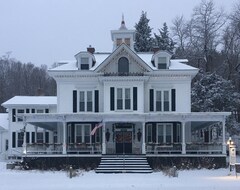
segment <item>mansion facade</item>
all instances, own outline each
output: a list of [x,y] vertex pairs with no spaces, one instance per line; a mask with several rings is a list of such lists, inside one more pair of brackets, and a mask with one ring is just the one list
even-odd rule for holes
[[160,51],[141,53],[134,51],[135,31],[127,29],[123,20],[119,29],[111,31],[111,38],[113,42],[113,51],[109,53],[96,52],[91,46],[75,55],[75,61],[59,62],[55,68],[49,69],[49,75],[55,79],[57,84],[57,97],[43,96],[16,96],[2,104],[8,111],[9,126],[8,133],[8,156],[37,157],[64,157],[68,156],[79,157],[100,157],[104,155],[145,155],[149,157],[156,157],[213,156],[226,157],[225,120],[230,113],[226,112],[191,112],[191,82],[199,70],[186,64],[188,60],[171,59],[171,55],[168,51]]

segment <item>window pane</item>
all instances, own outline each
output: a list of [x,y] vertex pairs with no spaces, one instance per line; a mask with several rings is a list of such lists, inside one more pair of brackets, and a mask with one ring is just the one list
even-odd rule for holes
[[147,128],[147,142],[152,142],[152,125],[148,125]]
[[85,125],[84,128],[84,142],[86,143],[90,143],[90,125]]
[[43,133],[42,132],[38,132],[37,135],[37,143],[43,143]]
[[81,70],[89,70],[89,64],[81,64]]
[[169,91],[164,91],[164,111],[169,111],[170,106],[169,103],[170,105],[169,98]]
[[167,68],[166,64],[158,64],[158,69],[166,69]]
[[125,91],[125,109],[131,109],[131,103],[130,92],[130,88],[126,88]]
[[164,141],[163,135],[164,135],[163,127],[165,127],[163,125],[159,125],[158,128],[158,143],[163,143]]
[[76,128],[76,143],[81,143],[82,141],[82,129],[81,125],[77,125]]
[[129,60],[125,57],[121,57],[118,62],[118,72],[124,74],[129,73]]
[[24,134],[25,133],[21,132],[17,134],[19,135],[18,136],[17,147],[22,147],[23,143],[23,140]]
[[166,64],[167,60],[166,61],[166,57],[158,57],[158,63],[162,64]]
[[118,88],[117,89],[117,109],[121,110],[122,108],[123,110],[123,100],[122,97],[123,99],[122,93],[122,89]]
[[122,41],[122,39],[118,38],[116,41],[116,45],[119,46],[121,45]]
[[80,93],[79,97],[80,101],[79,110],[81,111],[85,111],[85,103],[84,99],[85,99],[84,95],[85,95],[84,91],[80,91]]
[[130,38],[125,38],[125,40],[124,40],[126,44],[126,45],[130,46]]
[[156,111],[162,111],[162,107],[161,109],[162,106],[161,98],[162,99],[161,91],[156,91]]
[[166,125],[166,143],[171,143],[172,141],[172,126],[170,125]]
[[92,98],[93,98],[92,91],[87,91],[87,111],[92,111],[93,109],[92,110],[93,105]]
[[82,57],[81,60],[81,64],[89,64],[89,58],[87,57]]

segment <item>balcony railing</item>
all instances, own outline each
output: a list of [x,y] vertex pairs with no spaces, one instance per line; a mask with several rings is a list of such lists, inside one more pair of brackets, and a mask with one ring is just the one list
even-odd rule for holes
[[97,154],[102,152],[101,148],[101,144],[99,143],[71,143],[67,145],[67,153],[70,154]]

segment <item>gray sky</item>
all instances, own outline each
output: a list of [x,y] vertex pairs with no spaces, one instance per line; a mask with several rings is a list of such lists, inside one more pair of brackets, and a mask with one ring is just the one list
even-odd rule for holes
[[[133,29],[135,24],[139,21],[142,10],[147,12],[147,16],[150,20],[149,24],[156,32],[162,25],[165,21],[170,28],[172,21],[176,16],[183,15],[188,19],[192,13],[193,8],[200,3],[201,0],[122,0],[118,1],[112,0],[0,0],[0,56],[4,55],[8,52],[12,52],[10,56],[24,62],[31,62],[37,65],[45,64],[50,67],[55,61],[66,60],[74,60],[74,55],[80,51],[85,51],[87,46],[92,45],[98,51],[110,52],[112,49],[112,43],[110,35],[110,30],[119,29],[122,16],[124,14],[126,26],[130,29]],[[223,7],[228,13],[231,9],[233,4],[240,0],[215,0],[216,6]]]

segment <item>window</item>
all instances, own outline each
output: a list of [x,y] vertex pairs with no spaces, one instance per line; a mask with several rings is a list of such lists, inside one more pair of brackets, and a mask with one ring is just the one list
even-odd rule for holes
[[43,132],[37,132],[37,143],[44,143],[43,134]]
[[86,112],[84,111],[91,112],[93,111],[94,104],[93,103],[93,97],[94,99],[93,91],[80,91],[79,94],[79,111],[82,112]]
[[37,108],[36,113],[44,113],[44,110],[42,109],[38,109]]
[[173,125],[169,123],[170,124],[166,123],[160,124],[158,122],[157,127],[157,142],[161,144],[162,143],[166,143],[168,144],[173,143]]
[[18,109],[17,112],[18,116],[17,114],[17,121],[19,122],[23,121],[22,116],[21,115],[25,113],[25,110],[23,109]]
[[122,110],[123,108],[123,93],[122,88],[117,88],[117,108],[118,110]]
[[87,91],[87,111],[93,111],[93,95],[92,91]]
[[131,108],[131,99],[130,88],[125,88],[125,108],[126,110],[130,110]]
[[126,45],[130,46],[130,38],[125,38],[124,40]]
[[81,65],[81,70],[89,70],[89,58],[87,57],[81,57],[81,62],[80,67]]
[[22,147],[23,143],[24,133],[23,132],[19,132],[17,138],[17,147]]
[[79,105],[80,103],[79,108],[80,113],[81,111],[85,111],[85,92],[84,91],[80,91],[79,96],[80,96],[79,99]]
[[153,142],[152,137],[152,124],[147,124],[147,128],[146,126],[147,130],[147,142],[149,143]]
[[121,38],[117,38],[116,41],[116,45],[117,47],[121,45],[122,43],[122,39]]
[[75,127],[75,131],[76,137],[75,139],[76,143],[91,143],[91,134],[90,136],[91,129],[91,125],[89,124],[76,124]]
[[129,60],[125,57],[121,57],[118,62],[118,71],[120,74],[125,73],[129,73]]
[[170,107],[171,101],[170,103],[171,97],[171,95],[170,90],[165,90],[159,91],[161,90],[156,90],[155,108],[156,111],[170,111]]
[[158,57],[158,69],[166,69],[167,67],[167,58],[165,57]]
[[131,110],[131,101],[132,93],[131,88],[117,88],[117,110]]

